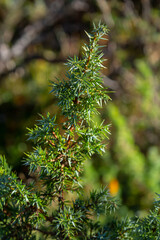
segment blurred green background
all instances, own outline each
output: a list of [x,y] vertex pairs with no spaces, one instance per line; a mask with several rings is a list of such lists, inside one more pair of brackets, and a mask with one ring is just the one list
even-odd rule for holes
[[50,94],[49,81],[58,78],[65,78],[66,68],[64,64],[68,56],[76,55],[81,56],[81,45],[88,40],[83,30],[91,31],[93,22],[97,23],[101,20],[106,23],[110,30],[108,45],[103,49],[104,57],[108,59],[106,63],[107,69],[103,70],[104,84],[112,91],[110,95],[112,99],[101,111],[101,116],[95,116],[97,122],[104,118],[106,123],[111,123],[111,134],[106,153],[102,156],[94,156],[92,161],[87,161],[85,167],[84,180],[88,188],[99,187],[106,184],[110,189],[111,194],[119,198],[122,206],[122,215],[135,213],[142,216],[147,209],[151,207],[156,192],[160,194],[160,2],[147,0],[68,0],[0,0],[0,153],[5,154],[9,163],[24,181],[28,181],[30,177],[27,170],[22,164],[24,157],[24,152],[32,150],[32,145],[27,140],[27,127],[32,127],[38,117],[38,113],[44,114],[49,111],[59,116],[59,111],[54,96]]

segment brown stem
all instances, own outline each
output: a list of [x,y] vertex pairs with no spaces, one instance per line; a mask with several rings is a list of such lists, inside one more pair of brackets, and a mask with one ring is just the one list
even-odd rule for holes
[[[64,210],[64,194],[63,185],[59,191],[59,195],[58,199],[59,205],[59,210]],[[93,49],[93,44],[92,45],[90,51],[90,53],[87,60],[84,70],[83,75],[86,73],[87,69],[91,59],[91,55],[93,51],[94,47]],[[66,142],[67,148],[67,150],[73,147],[77,144],[78,141],[75,142],[70,145],[71,139],[71,137],[70,134]],[[63,163],[64,165],[64,163],[66,160],[65,156],[62,155],[64,154],[59,154],[61,155],[57,156],[55,160],[57,160],[62,157],[64,157],[64,159]],[[77,95],[73,101],[75,105],[79,104],[78,98]],[[62,182],[63,184],[63,165],[61,167],[61,172]],[[74,129],[74,127],[73,123],[70,127],[70,128],[71,133]],[[53,135],[57,140],[57,137],[53,131]],[[95,40],[96,42],[96,35],[93,40],[93,43],[94,43]]]
[[[87,69],[91,59],[91,55],[93,51],[94,47],[93,48],[93,44],[92,45],[90,51],[90,53],[87,60],[86,64],[84,68],[83,75],[86,73]],[[74,100],[73,99],[73,103],[76,105],[80,103],[79,102],[77,95]],[[68,148],[70,148],[70,145],[69,147],[70,143],[71,137],[69,136],[67,143]],[[70,128],[70,129],[72,132],[74,128],[73,123]],[[96,34],[93,40],[93,42],[94,43],[95,40],[96,42]]]
[[[93,43],[92,45],[92,46],[90,50],[90,53],[85,66],[84,70],[83,75],[85,74],[88,67],[89,63],[91,59],[91,52],[92,54],[94,47],[93,49]],[[95,39],[96,41],[96,35],[93,40],[93,42],[94,44]]]

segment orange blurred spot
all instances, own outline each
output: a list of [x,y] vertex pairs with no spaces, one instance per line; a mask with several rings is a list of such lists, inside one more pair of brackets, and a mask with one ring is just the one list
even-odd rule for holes
[[117,179],[112,179],[109,184],[110,195],[111,194],[113,196],[117,194],[119,189],[119,183]]

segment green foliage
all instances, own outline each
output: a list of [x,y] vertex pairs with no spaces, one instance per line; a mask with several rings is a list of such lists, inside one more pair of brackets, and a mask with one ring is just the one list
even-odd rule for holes
[[0,235],[1,239],[35,239],[31,234],[33,226],[37,224],[43,220],[43,216],[41,215],[41,211],[46,212],[46,205],[44,201],[40,196],[34,189],[33,186],[27,186],[23,184],[11,170],[8,166],[4,157],[1,156],[0,161],[0,172],[1,176],[0,187]]
[[[52,82],[52,92],[56,95],[58,102],[64,121],[61,123],[57,122],[55,116],[51,117],[49,112],[45,118],[43,115],[33,129],[29,129],[29,139],[36,145],[31,153],[26,153],[25,163],[28,167],[31,173],[36,175],[39,180],[39,186],[33,183],[32,184],[24,185],[11,170],[8,166],[4,157],[0,157],[0,235],[1,239],[60,239],[148,239],[158,239],[159,233],[159,199],[155,204],[155,208],[146,218],[142,219],[137,218],[133,220],[127,219],[125,221],[118,218],[115,212],[117,208],[117,203],[110,195],[107,189],[103,189],[99,191],[93,191],[87,196],[85,196],[81,186],[81,174],[83,171],[83,164],[86,159],[90,159],[93,154],[101,154],[105,151],[106,143],[109,133],[109,125],[104,125],[104,123],[96,124],[92,117],[98,112],[97,108],[102,108],[102,103],[109,100],[108,92],[102,86],[103,81],[99,71],[103,66],[102,54],[98,42],[109,32],[105,25],[100,24],[95,26],[91,34],[87,34],[89,38],[89,45],[85,44],[84,49],[83,57],[80,61],[77,57],[70,58],[67,64],[69,68],[67,75],[67,80]],[[109,112],[117,124],[119,120],[123,129],[118,129],[119,133],[117,148],[120,150],[123,140],[128,142],[129,151],[132,150],[130,156],[125,152],[120,152],[126,163],[128,156],[128,161],[132,161],[134,170],[134,163],[131,155],[136,153],[138,158],[137,149],[129,147],[133,144],[130,132],[125,130],[125,123],[124,119],[119,117],[119,112],[115,107],[111,107]],[[66,200],[69,193],[75,194],[72,201]],[[121,139],[121,132],[123,136],[126,131],[125,139]]]
[[[103,67],[102,62],[102,55],[98,42],[108,31],[104,25],[99,24],[99,26],[94,26],[93,34],[88,34],[89,40],[89,46],[85,45],[84,50],[83,59],[79,60],[76,56],[68,61],[69,70],[67,75],[68,79],[56,83],[52,82],[52,92],[58,97],[58,104],[62,110],[62,114],[66,120],[58,127],[55,116],[51,118],[49,112],[46,117],[41,116],[41,119],[33,129],[29,129],[29,140],[32,140],[36,145],[31,153],[26,153],[25,164],[29,167],[30,173],[37,174],[41,185],[40,189],[32,185],[26,186],[13,175],[6,165],[5,159],[2,157],[2,166],[1,175],[2,179],[1,192],[1,221],[2,229],[1,234],[3,237],[21,239],[19,238],[28,239],[32,238],[33,230],[42,232],[48,236],[54,236],[58,239],[70,239],[74,236],[78,236],[81,230],[83,235],[87,234],[90,224],[92,224],[91,215],[100,214],[103,208],[106,209],[110,203],[105,200],[108,195],[106,189],[100,193],[92,192],[88,200],[84,200],[76,199],[71,205],[67,204],[66,200],[64,195],[70,191],[78,191],[81,187],[80,178],[80,174],[83,170],[82,165],[85,159],[89,158],[95,153],[103,153],[106,145],[105,140],[109,133],[109,126],[103,126],[103,122],[99,125],[93,125],[92,115],[97,111],[97,106],[101,107],[103,102],[109,99],[107,92],[103,90],[102,81],[99,70]],[[58,204],[58,208],[49,214],[45,208],[54,202]],[[49,223],[48,232],[43,231],[44,221]],[[17,232],[18,228],[23,228],[24,235]]]
[[[100,114],[95,116],[99,119],[99,125],[105,118],[107,123],[111,123],[112,138],[107,147],[108,151],[101,156],[94,154],[91,161],[86,161],[84,165],[86,174],[85,178],[86,188],[98,187],[109,184],[110,190],[112,183],[117,182],[119,186],[112,193],[117,195],[121,202],[124,214],[132,215],[136,212],[142,216],[152,205],[155,192],[160,192],[159,175],[159,160],[160,156],[159,145],[160,96],[159,92],[160,86],[160,33],[157,29],[160,21],[160,10],[158,1],[150,1],[150,5],[143,1],[134,0],[126,1],[106,1],[102,0],[88,1],[82,1],[82,4],[77,4],[77,0],[61,1],[61,5],[58,0],[51,1],[47,0],[39,0],[30,1],[14,0],[0,0],[0,29],[2,38],[0,50],[1,54],[0,81],[0,152],[6,156],[8,162],[24,182],[28,182],[33,176],[28,176],[26,169],[23,165],[21,160],[24,156],[24,152],[31,151],[33,142],[26,142],[26,126],[32,128],[38,112],[44,114],[48,111],[55,115],[58,123],[65,120],[61,117],[60,110],[57,105],[56,99],[52,94],[48,94],[48,79],[65,78],[66,67],[61,63],[66,61],[67,56],[81,55],[83,50],[80,46],[82,41],[88,42],[84,33],[83,28],[90,32],[92,25],[92,20],[96,22],[103,18],[111,30],[109,36],[109,47],[104,49],[104,58],[109,57],[109,61],[102,63],[108,68],[103,70],[104,84],[116,92],[112,96],[112,101],[108,102],[107,107],[100,110]],[[110,105],[118,109],[118,118],[123,118],[123,127],[119,125],[122,121],[115,121],[109,111]],[[37,33],[31,42],[30,34],[41,22],[43,27]],[[14,45],[18,51],[21,49],[21,55],[12,56]],[[61,23],[54,21],[58,12],[62,14]],[[29,40],[29,44],[22,49],[22,44]],[[131,169],[134,164],[134,175],[127,168]],[[129,132],[131,141],[126,137],[126,132]],[[117,143],[118,138],[122,139],[122,144]],[[135,158],[143,167],[135,163]],[[124,130],[119,133],[119,128]],[[105,43],[100,40],[101,45]],[[48,28],[48,18],[50,23]]]

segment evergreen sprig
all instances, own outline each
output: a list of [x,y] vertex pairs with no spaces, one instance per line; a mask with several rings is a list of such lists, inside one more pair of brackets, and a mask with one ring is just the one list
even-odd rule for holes
[[[144,219],[135,218],[134,220],[127,219],[122,221],[117,219],[114,213],[117,207],[117,203],[110,195],[106,187],[99,191],[93,191],[88,196],[84,196],[83,190],[81,184],[81,175],[84,161],[91,158],[94,153],[103,154],[106,147],[106,140],[109,135],[109,125],[104,125],[104,122],[98,125],[94,120],[94,115],[103,104],[110,99],[106,90],[103,86],[103,80],[100,73],[100,69],[103,68],[103,54],[99,45],[100,39],[106,39],[108,31],[105,25],[100,24],[94,27],[92,33],[88,34],[89,44],[84,44],[82,59],[78,59],[77,57],[69,58],[67,65],[69,68],[65,79],[52,82],[52,88],[51,93],[55,94],[58,100],[58,104],[61,110],[64,121],[62,124],[58,123],[55,116],[51,116],[48,112],[46,117],[42,116],[33,129],[29,129],[28,137],[35,145],[32,152],[26,153],[25,163],[28,167],[30,172],[38,177],[38,184],[33,183],[28,185],[23,184],[11,170],[4,157],[0,156],[0,239],[4,240],[27,239],[25,240],[38,239],[53,239],[60,240],[65,239],[69,240],[74,239],[97,239],[160,239],[160,233],[159,214],[160,212],[159,201],[156,202],[155,209]],[[76,193],[75,199],[71,201],[66,200],[69,192]],[[100,222],[102,214],[106,219],[103,224]]]

